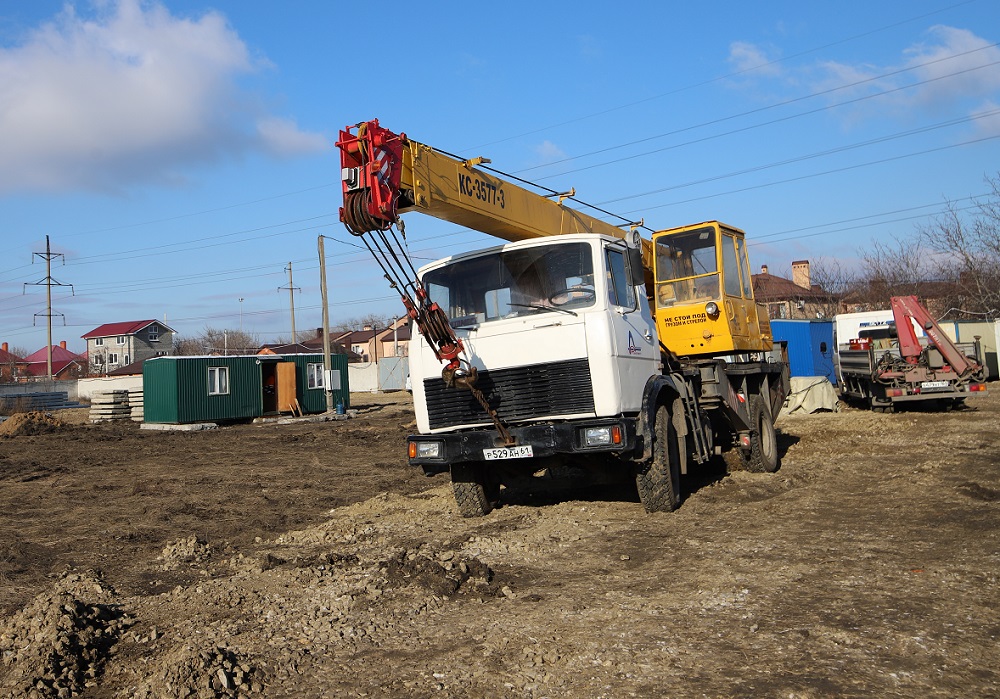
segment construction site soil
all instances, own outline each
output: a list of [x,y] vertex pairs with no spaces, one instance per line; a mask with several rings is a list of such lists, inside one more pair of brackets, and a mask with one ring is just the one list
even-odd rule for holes
[[1000,389],[970,398],[964,411],[881,414],[855,409],[778,419],[781,468],[776,474],[727,473],[721,463],[684,479],[685,499],[676,513],[647,515],[629,487],[568,490],[542,478],[532,490],[503,492],[500,508],[480,519],[459,518],[446,474],[428,479],[405,463],[403,437],[415,428],[409,395],[355,396],[356,418],[330,422],[231,426],[204,432],[153,432],[129,422],[86,424],[86,410],[10,419],[0,432],[0,697],[554,697],[940,697],[1000,695],[1000,538]]

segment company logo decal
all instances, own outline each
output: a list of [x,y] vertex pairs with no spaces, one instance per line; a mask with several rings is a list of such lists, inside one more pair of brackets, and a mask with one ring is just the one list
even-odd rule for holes
[[641,354],[643,349],[635,343],[632,332],[629,330],[628,337],[628,351],[630,355]]

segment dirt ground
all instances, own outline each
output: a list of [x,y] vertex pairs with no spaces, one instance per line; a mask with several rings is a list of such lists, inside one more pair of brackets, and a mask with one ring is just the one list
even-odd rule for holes
[[647,515],[630,489],[552,490],[512,496],[485,519],[459,518],[445,475],[428,479],[405,463],[402,438],[415,427],[408,395],[356,396],[357,418],[338,422],[244,425],[203,432],[151,432],[130,423],[85,424],[86,412],[64,411],[35,429],[0,429],[0,697],[193,697],[906,697],[1000,696],[1000,536],[1000,388],[993,386],[960,411],[877,414],[856,409],[778,419],[782,466],[776,474],[725,473],[722,466],[685,478],[685,501],[675,513]]

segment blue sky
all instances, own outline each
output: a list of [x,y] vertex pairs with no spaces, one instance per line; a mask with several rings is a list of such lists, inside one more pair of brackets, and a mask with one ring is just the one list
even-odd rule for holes
[[[60,254],[51,276],[75,287],[54,290],[54,339],[82,351],[80,335],[105,322],[159,318],[187,337],[212,327],[243,328],[265,341],[290,332],[286,265],[293,263],[297,331],[321,325],[317,236],[326,234],[332,321],[375,313],[401,313],[399,301],[338,221],[339,161],[333,143],[341,127],[372,118],[421,142],[464,156],[485,155],[499,169],[562,191],[574,186],[580,199],[659,229],[717,218],[747,230],[752,266],[788,276],[792,259],[835,260],[850,267],[872,239],[911,235],[951,201],[962,207],[988,190],[983,177],[1000,172],[1000,10],[995,0],[945,0],[719,3],[637,2],[615,7],[602,3],[379,3],[219,1],[0,2],[0,340],[33,351],[45,345],[44,287],[23,285],[43,280],[45,235]],[[411,252],[419,263],[497,241],[429,217],[411,214],[406,222]]]

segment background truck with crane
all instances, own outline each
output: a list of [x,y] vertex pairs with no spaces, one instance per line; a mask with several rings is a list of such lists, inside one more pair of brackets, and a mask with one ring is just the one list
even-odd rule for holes
[[[788,366],[780,347],[773,348],[767,316],[754,301],[743,231],[716,221],[652,232],[650,240],[640,237],[641,221],[624,229],[565,205],[575,193],[532,192],[487,166],[484,158],[465,160],[385,129],[375,120],[342,130],[339,137],[344,201],[340,217],[349,231],[364,242],[401,298],[421,337],[410,346],[410,372],[418,432],[408,438],[409,460],[429,474],[449,472],[461,515],[480,517],[495,507],[504,483],[540,472],[560,458],[607,467],[633,478],[646,511],[669,511],[679,504],[679,476],[733,448],[737,465],[755,471],[775,471],[779,462],[773,423],[788,391]],[[509,241],[497,247],[451,256],[416,270],[408,256],[402,214],[413,211],[425,213]]]
[[891,310],[836,315],[834,324],[836,349],[834,365],[842,395],[868,403],[873,410],[891,412],[900,403],[933,401],[942,407],[949,408],[959,403],[972,392],[985,390],[985,368],[981,342],[957,344],[950,339],[915,296],[891,297]]

